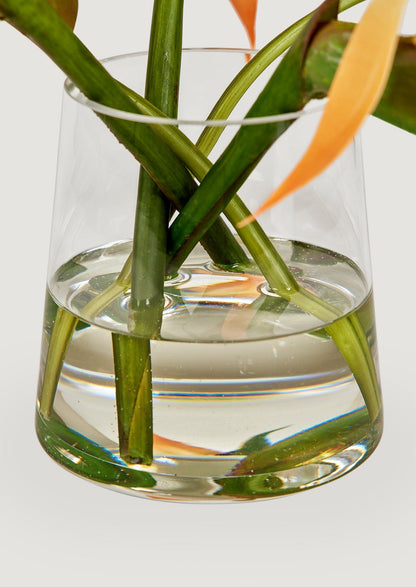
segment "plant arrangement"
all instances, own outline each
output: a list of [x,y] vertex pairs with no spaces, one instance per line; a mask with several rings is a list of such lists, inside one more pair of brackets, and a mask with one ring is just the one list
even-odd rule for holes
[[[407,1],[403,0],[372,0],[358,25],[339,20],[339,13],[363,0],[327,0],[260,50],[249,54],[244,66],[213,105],[204,130],[194,142],[177,126],[179,88],[181,83],[183,0],[154,0],[145,92],[141,95],[117,79],[93,56],[74,33],[78,0],[0,0],[0,16],[36,43],[58,65],[89,103],[101,105],[94,114],[140,166],[133,235],[120,270],[93,295],[88,297],[79,312],[58,302],[52,290],[48,293],[45,320],[46,351],[41,376],[37,421],[38,436],[48,453],[64,466],[94,481],[150,495],[162,494],[163,460],[209,463],[219,460],[232,463],[225,473],[201,474],[210,490],[176,491],[170,486],[165,495],[182,498],[242,498],[272,497],[313,486],[317,480],[290,485],[284,472],[302,471],[370,438],[368,455],[380,438],[382,414],[379,384],[367,314],[362,310],[344,312],[322,296],[304,286],[273,240],[267,235],[259,221],[262,214],[318,176],[348,147],[367,115],[373,114],[408,131],[416,133],[416,50],[413,39],[396,36]],[[320,321],[307,336],[335,345],[356,386],[362,403],[349,411],[274,440],[275,430],[263,430],[222,454],[211,447],[163,436],[154,428],[154,376],[152,362],[154,342],[162,340],[167,295],[179,296],[176,281],[195,250],[202,247],[211,264],[227,280],[244,277],[254,284],[265,283],[271,296],[259,291],[249,305],[251,320],[273,315],[275,321],[292,306]],[[101,443],[65,420],[55,404],[68,354],[75,339],[87,331],[124,295],[128,298],[127,320],[122,329],[110,328],[117,435],[117,448]],[[257,210],[250,210],[237,194],[271,148],[290,128],[297,117],[284,116],[304,110],[312,100],[327,98],[320,123],[308,149],[284,181]],[[273,71],[245,117],[266,122],[242,124],[214,162],[209,159],[226,126],[209,123],[227,120],[256,79],[271,66]],[[257,0],[231,0],[254,49]],[[80,260],[70,260],[58,270],[65,275],[79,271]],[[136,115],[167,120],[166,124],[136,123]],[[330,258],[327,253],[306,247],[308,257]],[[132,114],[131,118],[111,115],[110,110]],[[222,322],[233,319],[233,309],[227,311]]]

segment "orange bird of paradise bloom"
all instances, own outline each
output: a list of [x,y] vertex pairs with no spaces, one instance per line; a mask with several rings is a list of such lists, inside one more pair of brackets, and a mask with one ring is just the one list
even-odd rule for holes
[[258,0],[230,0],[230,1],[238,15],[246,30],[249,40],[251,48],[254,49],[256,41],[256,34],[255,30],[257,11]]
[[289,176],[255,213],[242,222],[241,226],[246,225],[283,198],[304,186],[326,169],[348,146],[366,118],[377,106],[388,80],[398,42],[398,31],[408,0],[372,0],[354,31],[346,49],[328,93],[328,100],[321,121],[308,149]]

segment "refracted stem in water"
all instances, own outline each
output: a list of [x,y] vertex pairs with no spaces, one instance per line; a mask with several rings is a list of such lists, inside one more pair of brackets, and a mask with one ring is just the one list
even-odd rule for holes
[[131,280],[132,254],[130,254],[127,259],[122,269],[114,282],[98,295],[91,299],[85,306],[82,313],[85,320],[92,323],[96,316],[121,295],[128,289],[130,288]]
[[150,465],[153,458],[153,427],[152,404],[152,385],[150,339],[113,333],[112,337],[115,372],[116,396],[119,435],[120,455],[127,462]]
[[41,416],[36,419],[36,425],[37,433],[44,447],[54,460],[78,474],[82,473],[82,475],[94,481],[116,486],[137,488],[142,487],[152,488],[157,483],[149,473],[132,468],[120,466],[120,460],[109,451],[83,435],[78,433],[67,426],[55,413],[53,418],[47,420]]
[[44,417],[49,419],[51,415],[55,396],[58,383],[61,373],[66,353],[72,338],[78,319],[74,316],[61,308],[58,308],[52,329],[47,354],[39,403],[39,408],[40,412]]
[[294,435],[271,446],[266,447],[250,454],[234,467],[232,475],[240,476],[285,470],[310,463],[317,459],[322,460],[337,454],[362,439],[368,432],[369,415],[366,408],[361,409],[341,417],[329,421]]

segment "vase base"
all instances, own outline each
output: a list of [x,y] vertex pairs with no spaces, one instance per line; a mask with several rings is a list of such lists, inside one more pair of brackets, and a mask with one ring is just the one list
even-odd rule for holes
[[164,501],[196,503],[246,501],[279,497],[317,487],[337,479],[355,469],[369,457],[378,445],[382,431],[381,417],[374,423],[365,436],[339,451],[329,450],[318,459],[287,469],[257,474],[233,475],[220,478],[167,475],[153,472],[150,467],[127,466],[112,456],[111,453],[95,445],[90,445],[88,454],[80,449],[75,439],[70,439],[71,431],[67,430],[65,439],[49,426],[50,422],[37,413],[36,422],[36,430],[41,445],[51,458],[67,469],[81,477],[112,490],[134,496]]

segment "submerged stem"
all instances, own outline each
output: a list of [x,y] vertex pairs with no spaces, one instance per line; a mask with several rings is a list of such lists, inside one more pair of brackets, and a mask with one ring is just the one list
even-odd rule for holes
[[330,457],[349,447],[356,442],[361,441],[363,436],[368,432],[369,415],[366,408],[361,409],[341,417],[304,431],[293,436],[250,454],[239,463],[233,470],[233,476],[240,476],[280,471],[312,463],[318,458],[322,460]]
[[113,333],[112,335],[115,372],[116,398],[119,433],[120,455],[123,459],[129,462],[150,465],[153,459],[153,430],[151,364],[150,341],[142,338]]
[[132,252],[125,262],[121,271],[113,283],[104,290],[89,301],[84,307],[82,311],[83,320],[84,319],[89,322],[93,322],[94,318],[98,315],[119,296],[123,294],[126,290],[130,288],[131,284]]
[[51,415],[57,387],[65,357],[68,348],[78,320],[75,316],[71,314],[62,308],[58,308],[54,322],[49,344],[40,396],[39,405],[40,412],[45,418],[49,419]]

